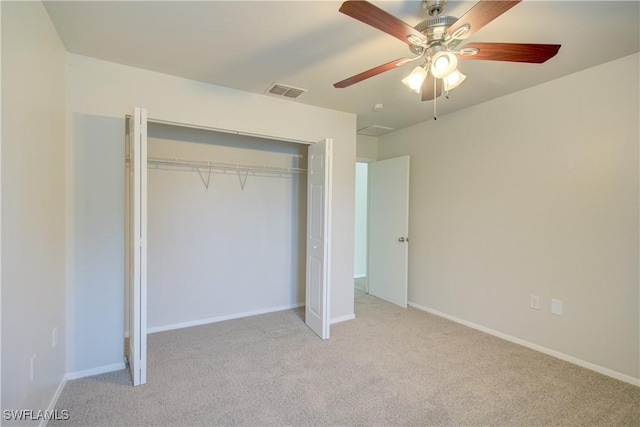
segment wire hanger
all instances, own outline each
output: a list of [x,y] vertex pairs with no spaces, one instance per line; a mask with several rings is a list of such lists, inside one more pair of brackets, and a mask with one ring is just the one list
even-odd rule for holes
[[241,188],[243,191],[247,180],[249,171],[247,170],[244,171],[244,176],[241,176],[241,172],[239,168],[237,171],[239,179]]
[[211,173],[212,166],[210,162],[209,161],[208,168],[208,172],[206,182],[202,174],[199,166],[196,167],[196,171],[197,171],[207,191],[209,186]]

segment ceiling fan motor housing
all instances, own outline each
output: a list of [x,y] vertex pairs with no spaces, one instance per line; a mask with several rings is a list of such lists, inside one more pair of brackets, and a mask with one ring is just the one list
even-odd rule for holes
[[[451,16],[438,16],[438,17],[425,20],[417,24],[414,28],[421,33],[424,34],[427,39],[426,46],[427,49],[437,44],[443,44],[448,28],[456,22],[458,18]],[[423,46],[410,44],[409,47],[414,54],[422,54],[425,48]]]

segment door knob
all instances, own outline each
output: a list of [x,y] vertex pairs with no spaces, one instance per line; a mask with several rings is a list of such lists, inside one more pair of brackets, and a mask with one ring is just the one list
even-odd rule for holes
[[409,240],[409,238],[401,237],[397,239],[399,240],[397,241],[402,242],[406,242],[404,241],[408,242]]

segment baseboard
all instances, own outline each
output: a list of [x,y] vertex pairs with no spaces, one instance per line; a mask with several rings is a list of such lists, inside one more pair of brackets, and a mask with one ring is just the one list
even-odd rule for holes
[[196,326],[214,323],[257,315],[264,314],[298,308],[304,306],[304,303],[298,303],[290,305],[281,306],[258,310],[228,315],[185,322],[148,328],[146,329],[148,334]]
[[355,314],[349,314],[351,315],[347,315],[334,318],[330,320],[330,324],[334,324],[346,321],[355,319]]
[[415,303],[409,301],[408,305],[415,308],[472,328],[497,337],[562,360],[585,368],[613,378],[636,386],[640,387],[640,379],[591,363],[540,345],[532,343],[527,341],[480,325]]
[[126,368],[124,362],[114,364],[102,366],[86,370],[67,373],[65,381],[69,380],[73,380],[77,379],[101,374],[121,370]]
[[[46,412],[52,414],[55,409],[58,400],[67,382],[67,378],[65,374],[61,379],[59,384],[50,402]],[[40,421],[39,426],[44,427],[47,425],[49,420],[45,417]]]

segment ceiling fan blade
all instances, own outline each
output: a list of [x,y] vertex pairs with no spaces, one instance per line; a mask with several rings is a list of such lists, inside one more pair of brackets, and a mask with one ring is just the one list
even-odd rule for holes
[[463,52],[468,49],[479,49],[476,55],[470,55],[460,54],[458,58],[468,60],[486,60],[516,62],[535,63],[542,63],[555,56],[562,45],[550,44],[533,44],[511,43],[469,43],[462,47],[461,51]]
[[434,78],[432,74],[429,74],[424,81],[421,89],[422,101],[426,101],[431,100],[441,95],[442,91],[442,79],[436,79],[436,89],[434,94]]
[[336,88],[345,88],[349,86],[374,76],[390,70],[395,68],[400,65],[402,65],[412,58],[401,58],[390,62],[373,68],[348,78],[339,82],[332,84]]
[[476,32],[508,10],[518,4],[522,0],[503,1],[485,0],[481,0],[453,24],[447,31],[448,35],[452,36],[457,30],[466,25],[469,25],[469,30],[460,38],[466,38]]
[[426,37],[421,33],[411,26],[367,1],[355,0],[344,1],[339,11],[346,15],[358,20],[390,35],[408,44],[412,44],[408,41],[407,37],[411,35],[417,37],[419,40],[426,41]]

